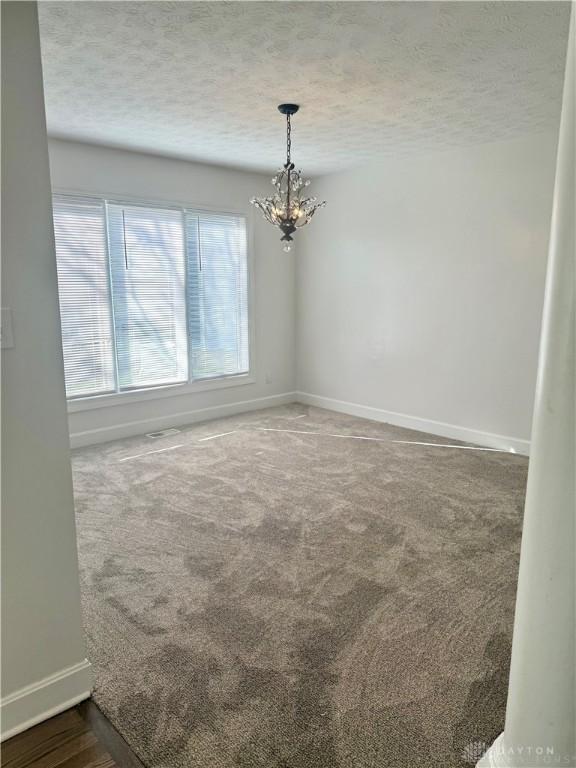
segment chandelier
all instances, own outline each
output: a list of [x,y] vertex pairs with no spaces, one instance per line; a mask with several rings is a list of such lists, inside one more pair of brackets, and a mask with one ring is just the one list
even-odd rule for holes
[[295,171],[295,167],[291,160],[291,118],[299,109],[299,105],[293,104],[280,104],[277,109],[286,116],[287,126],[287,149],[286,162],[271,181],[276,190],[274,196],[262,198],[252,198],[250,202],[262,211],[264,218],[273,225],[279,227],[283,234],[281,241],[285,242],[284,251],[289,252],[291,248],[292,234],[298,229],[309,223],[315,212],[326,204],[325,202],[316,203],[317,197],[304,197],[304,188],[309,186],[310,181],[302,178],[302,171]]

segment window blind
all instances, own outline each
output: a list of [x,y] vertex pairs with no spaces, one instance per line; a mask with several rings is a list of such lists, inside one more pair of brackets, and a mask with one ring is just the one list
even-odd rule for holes
[[106,239],[104,205],[98,200],[56,197],[53,209],[64,363],[67,396],[71,398],[80,396],[107,393],[115,390],[114,349]]
[[108,204],[108,220],[113,304],[119,384],[120,390],[182,382],[188,380],[186,325],[185,266],[182,212],[178,210]]
[[245,218],[240,215],[204,212],[167,205],[138,204],[61,195],[54,197],[54,215],[67,395],[71,398],[140,389],[239,374],[249,372],[248,272]]
[[248,279],[246,245],[246,226],[244,217],[236,215],[186,211],[186,229],[188,264],[188,313],[190,348],[190,361],[193,378],[199,379],[243,373],[249,370],[248,307]]

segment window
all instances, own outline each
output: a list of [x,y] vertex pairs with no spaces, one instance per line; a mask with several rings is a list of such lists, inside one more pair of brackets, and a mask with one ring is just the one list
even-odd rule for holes
[[247,373],[249,369],[246,222],[242,215],[212,213],[173,206],[159,206],[59,195],[54,197],[54,221],[67,397],[74,398],[135,390]]

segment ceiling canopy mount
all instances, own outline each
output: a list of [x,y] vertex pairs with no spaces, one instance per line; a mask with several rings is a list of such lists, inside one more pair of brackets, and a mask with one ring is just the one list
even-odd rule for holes
[[290,103],[287,103],[278,105],[278,109],[281,114],[288,115],[294,115],[300,109],[299,105]]

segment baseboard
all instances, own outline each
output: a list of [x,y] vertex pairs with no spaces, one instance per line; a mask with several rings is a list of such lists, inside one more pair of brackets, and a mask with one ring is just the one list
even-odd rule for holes
[[296,398],[298,402],[359,417],[387,423],[402,427],[443,437],[455,439],[486,447],[499,449],[529,456],[530,441],[523,439],[475,430],[459,426],[362,405],[297,391]]
[[205,408],[173,413],[154,418],[127,422],[70,434],[71,447],[76,448],[144,434],[152,431],[210,420],[287,404],[297,401],[306,404],[398,426],[447,438],[455,439],[487,447],[516,452],[523,455],[529,455],[530,442],[524,439],[505,436],[390,411],[303,392],[290,392]]
[[[122,423],[70,434],[70,443],[72,448],[81,447],[144,434],[153,431],[230,416],[246,412],[288,404],[296,400],[296,392],[290,392],[205,408],[173,413],[158,417]],[[116,406],[115,412],[119,411]]]
[[0,736],[1,742],[71,707],[90,696],[92,683],[90,670],[91,666],[89,661],[86,659],[79,663],[64,669],[37,682],[20,689],[2,699],[0,705],[2,730]]

